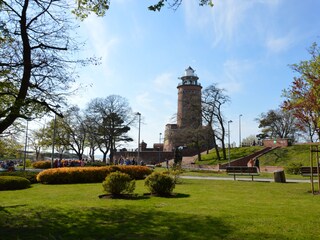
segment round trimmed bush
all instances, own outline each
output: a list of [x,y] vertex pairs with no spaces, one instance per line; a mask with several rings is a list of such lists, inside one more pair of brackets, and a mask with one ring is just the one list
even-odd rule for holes
[[167,196],[171,195],[173,190],[175,186],[175,181],[171,176],[157,172],[153,172],[152,174],[148,176],[145,180],[145,184],[152,194],[153,194],[161,196]]
[[2,172],[1,171],[0,176],[15,176],[25,178],[29,180],[31,184],[37,183],[37,179],[36,179],[38,172],[24,171],[14,171],[12,172]]
[[12,176],[0,176],[0,190],[12,190],[25,189],[30,187],[30,181],[27,179],[22,177]]
[[111,173],[106,177],[104,182],[102,184],[105,191],[113,195],[119,195],[127,193],[131,193],[134,191],[135,187],[135,180],[132,180],[130,176],[128,174],[119,172],[120,171],[116,171]]

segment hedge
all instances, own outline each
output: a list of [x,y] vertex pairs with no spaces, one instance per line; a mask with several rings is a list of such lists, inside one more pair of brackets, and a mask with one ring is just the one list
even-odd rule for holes
[[47,160],[43,161],[39,161],[32,163],[33,168],[40,169],[47,169],[51,168],[51,161]]
[[53,184],[60,184],[83,183],[96,183],[103,182],[108,174],[112,172],[120,171],[121,172],[126,173],[133,179],[144,179],[148,175],[152,173],[151,169],[145,166],[108,166],[104,167],[74,167],[54,168],[45,170],[41,172],[37,175],[37,181],[42,183]]
[[26,171],[14,171],[10,172],[2,172],[1,171],[0,176],[16,176],[25,178],[29,180],[31,184],[36,183],[37,183],[37,179],[36,179],[38,172]]
[[30,187],[30,181],[27,179],[22,177],[12,176],[0,176],[0,190],[13,190],[24,189]]

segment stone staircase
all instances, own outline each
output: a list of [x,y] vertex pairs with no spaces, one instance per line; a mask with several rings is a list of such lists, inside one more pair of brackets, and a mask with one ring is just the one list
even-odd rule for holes
[[[265,148],[261,150],[250,155],[246,156],[242,158],[237,159],[230,162],[230,166],[247,166],[248,161],[253,158],[259,157],[279,147],[273,147],[275,148],[269,147],[265,147]],[[229,163],[219,164],[219,169],[226,169],[227,166],[229,166]]]

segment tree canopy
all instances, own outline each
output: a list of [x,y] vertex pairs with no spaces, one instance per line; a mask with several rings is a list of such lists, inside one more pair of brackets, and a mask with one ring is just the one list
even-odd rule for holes
[[[66,96],[70,95],[69,86],[75,79],[74,69],[75,65],[90,63],[92,59],[86,61],[74,58],[74,51],[78,50],[79,44],[69,36],[70,31],[75,29],[72,19],[75,15],[83,21],[91,13],[101,16],[105,15],[110,6],[110,0],[78,0],[74,2],[66,0],[39,0],[35,1],[25,0],[1,0],[0,5],[0,120],[0,135],[17,120],[41,117],[45,113],[52,112],[62,117],[61,111],[58,107],[64,105]],[[155,0],[148,10],[159,11],[165,6],[175,9],[179,7],[183,0]],[[200,5],[213,5],[211,0],[198,0]]]
[[310,141],[314,141],[313,136],[316,132],[318,140],[320,137],[320,49],[317,43],[313,43],[309,49],[309,53],[312,57],[308,60],[302,61],[300,63],[291,65],[292,69],[299,75],[294,78],[291,86],[283,91],[283,96],[286,98],[282,105],[283,109],[292,111],[294,115],[299,121],[299,128],[309,134]]
[[75,5],[70,5],[67,0],[60,0],[16,1],[1,1],[0,12],[1,41],[0,56],[0,135],[18,119],[27,119],[40,117],[47,112],[53,112],[61,116],[59,106],[64,105],[66,97],[70,94],[70,85],[75,79],[74,73],[76,66],[89,63],[90,61],[75,58],[74,53],[79,50],[79,44],[69,35],[70,31],[74,29],[73,16],[65,10],[70,8]]

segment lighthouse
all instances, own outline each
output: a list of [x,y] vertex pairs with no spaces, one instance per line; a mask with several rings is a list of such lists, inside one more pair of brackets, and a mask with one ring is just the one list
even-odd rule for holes
[[201,85],[198,81],[199,79],[194,70],[190,66],[185,70],[184,75],[178,78],[180,81],[177,86],[178,92],[177,117],[177,124],[167,124],[165,128],[164,151],[172,151],[172,149],[178,145],[183,146],[186,144],[180,140],[173,141],[178,134],[184,129],[197,129],[202,126],[201,101]]
[[195,74],[195,70],[189,66],[185,71],[184,75],[179,78],[181,80],[177,86],[178,92],[177,127],[180,128],[192,128],[194,129],[199,127],[202,125],[201,106],[201,89],[202,89],[201,85],[198,81],[199,79],[197,75]]

